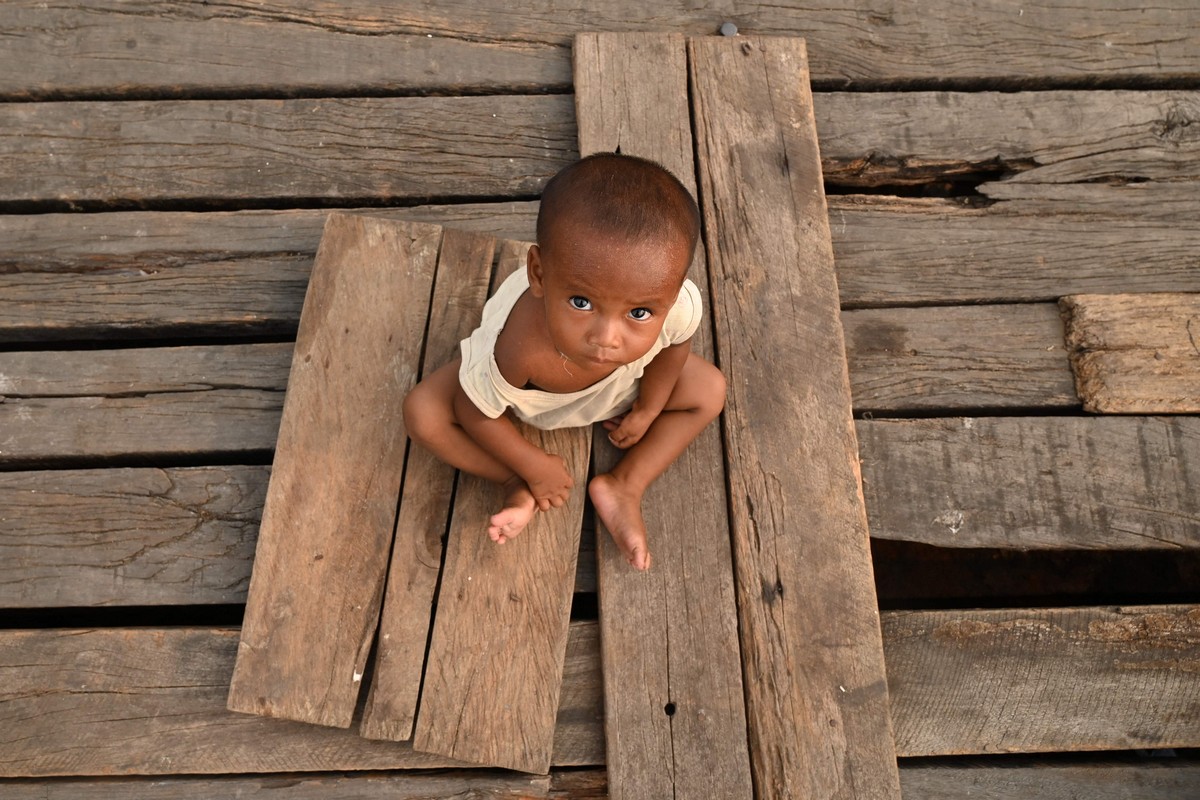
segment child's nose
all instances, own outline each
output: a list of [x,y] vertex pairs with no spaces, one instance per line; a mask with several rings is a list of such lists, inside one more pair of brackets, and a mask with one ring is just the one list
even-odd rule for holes
[[591,330],[590,343],[594,346],[609,349],[616,349],[620,343],[619,325],[613,320],[599,319]]

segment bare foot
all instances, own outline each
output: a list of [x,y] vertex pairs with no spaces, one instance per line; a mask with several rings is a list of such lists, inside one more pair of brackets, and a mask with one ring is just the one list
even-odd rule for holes
[[499,545],[519,534],[531,520],[537,508],[534,498],[525,482],[518,477],[514,477],[505,484],[505,498],[503,508],[489,519],[488,536]]
[[639,570],[649,569],[651,562],[646,530],[641,511],[641,494],[631,491],[610,474],[600,474],[589,483],[589,494],[598,514],[619,549],[633,567]]

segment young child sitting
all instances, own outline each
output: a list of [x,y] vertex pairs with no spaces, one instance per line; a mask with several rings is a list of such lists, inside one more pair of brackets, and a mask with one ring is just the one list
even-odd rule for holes
[[461,345],[461,356],[422,380],[405,399],[404,414],[409,435],[450,465],[505,486],[504,507],[490,518],[488,535],[499,544],[520,533],[536,512],[563,505],[574,485],[563,459],[530,443],[512,423],[513,416],[543,430],[603,422],[612,444],[627,451],[612,471],[592,478],[588,492],[600,518],[631,565],[644,571],[652,563],[641,508],[642,494],[723,408],[726,384],[718,368],[690,352],[690,340],[701,319],[701,301],[696,285],[685,279],[699,236],[699,212],[690,194],[668,171],[651,161],[614,154],[596,154],[566,167],[545,186],[537,221],[537,244],[529,250],[526,270],[512,274],[485,304],[481,325]]

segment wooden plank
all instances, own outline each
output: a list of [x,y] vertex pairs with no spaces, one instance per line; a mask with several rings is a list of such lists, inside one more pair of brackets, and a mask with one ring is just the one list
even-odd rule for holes
[[[520,199],[536,194],[552,174],[576,158],[574,113],[570,99],[562,95],[507,95],[484,97],[436,97],[25,103],[0,103],[0,130],[20,130],[22,135],[0,139],[0,158],[6,167],[0,187],[0,202],[123,204],[188,201],[279,202],[282,197],[332,201],[427,201],[433,197]],[[1192,91],[1122,92],[1061,91],[1001,93],[935,92],[825,93],[816,98],[825,181],[838,186],[875,186],[1016,173],[1008,182],[1065,183],[1086,181],[1179,180],[1200,178],[1200,163],[1190,131],[1200,93]]]
[[295,99],[291,100],[83,102],[0,105],[0,130],[21,130],[22,136],[0,138],[0,160],[7,165],[0,186],[0,202],[43,199],[59,202],[143,202],[176,198],[190,201],[317,198],[342,200],[533,195],[575,152],[570,99],[562,96],[506,97]]
[[[0,464],[27,465],[64,459],[191,454],[206,452],[261,454],[274,448],[291,345],[283,344],[0,353],[0,446]],[[1062,349],[1061,325],[1052,307],[1008,305],[957,308],[857,310],[843,314],[856,410],[877,412],[940,409],[1025,408],[1069,408],[1077,406],[1069,365]]]
[[[724,425],[752,768],[758,797],[900,797],[878,620],[836,284],[803,40],[754,38],[729,41],[690,39],[693,105],[718,349],[730,390]],[[778,380],[779,375],[804,376],[800,383]]]
[[855,410],[859,411],[1047,407],[1069,408],[1078,406],[1057,308],[1051,304],[855,310],[841,314]]
[[[617,798],[752,797],[725,489],[722,471],[714,467],[724,461],[717,425],[704,431],[647,493],[642,506],[656,563],[646,574],[631,569],[597,519],[597,546],[601,635],[605,685],[606,750],[611,796]],[[695,192],[694,158],[687,95],[687,53],[682,35],[583,34],[575,42],[575,86],[580,152],[618,151],[659,161]],[[594,438],[595,471],[607,471],[618,455],[600,430]],[[712,360],[712,331],[704,324],[694,337],[693,350]],[[701,247],[689,274],[707,295],[707,268]]]
[[[0,633],[0,773],[5,777],[43,777],[55,775],[128,775],[219,774],[440,768],[465,765],[444,757],[415,753],[408,744],[365,740],[354,731],[229,712],[224,705],[238,643],[238,629],[168,628],[73,630],[5,630]],[[594,623],[573,624],[567,651],[553,762],[560,767],[603,763],[600,684],[597,631]]]
[[0,608],[240,603],[244,601],[268,477],[267,467],[231,467],[0,472]]
[[1190,477],[1200,471],[1200,418],[1164,418],[1003,417],[987,418],[859,421],[857,425],[864,489],[872,537],[920,542],[941,547],[1085,549],[1200,549],[1200,502]]
[[1200,294],[1164,293],[1160,294],[1076,295],[1062,298],[1067,340],[1077,389],[1086,411],[1105,413],[1200,413]]
[[400,401],[416,380],[442,228],[437,226],[331,214],[316,260],[298,335],[250,585],[237,662],[229,690],[229,709],[344,728],[350,724],[378,619],[406,449]]
[[[374,663],[374,673],[359,733],[370,738],[404,741],[411,737],[442,554],[442,539],[447,529],[454,490],[456,471],[424,448],[409,448],[394,537]],[[455,357],[458,343],[477,327],[491,277],[495,240],[486,236],[446,231],[442,243],[422,361],[422,377]]]
[[142,94],[301,92],[326,93],[455,90],[569,89],[571,77],[568,49],[572,35],[587,31],[670,30],[705,36],[732,20],[744,34],[809,36],[813,43],[813,81],[859,85],[913,81],[923,84],[978,82],[1009,87],[1050,82],[1090,85],[1124,80],[1184,80],[1197,78],[1198,18],[1193,3],[1177,0],[1148,7],[1051,3],[1017,12],[984,0],[961,2],[932,18],[914,6],[863,5],[853,0],[838,0],[810,8],[793,3],[750,7],[701,6],[677,0],[646,7],[619,0],[602,0],[564,14],[554,3],[536,2],[516,6],[461,3],[434,7],[372,4],[356,0],[282,7],[237,4],[219,9],[182,3],[163,7],[148,1],[92,0],[44,8],[33,0],[14,0],[1,6],[0,27],[10,32],[4,54],[0,93],[19,96],[132,92]]
[[1188,747],[1200,740],[1200,716],[1194,712],[1200,700],[1200,610],[1192,605],[1090,609],[898,612],[885,616],[884,627],[897,752],[907,755]]

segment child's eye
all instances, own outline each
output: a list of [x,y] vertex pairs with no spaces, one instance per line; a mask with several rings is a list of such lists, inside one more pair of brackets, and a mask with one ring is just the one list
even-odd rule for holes
[[628,315],[633,319],[639,321],[643,321],[647,320],[653,315],[649,308],[640,307],[631,310]]
[[590,310],[592,304],[587,298],[580,296],[573,296],[568,300],[574,309],[581,310]]

